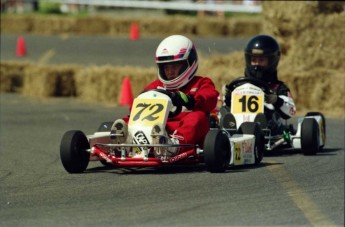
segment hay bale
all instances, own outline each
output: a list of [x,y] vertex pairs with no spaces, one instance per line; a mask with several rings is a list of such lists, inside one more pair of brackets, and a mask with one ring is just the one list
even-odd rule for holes
[[196,23],[196,27],[195,32],[197,35],[204,36],[223,36],[228,35],[229,30],[227,26],[228,26],[228,22],[225,18],[215,17],[207,18],[209,17],[198,17]]
[[[295,2],[281,1],[276,1],[272,2],[263,2],[264,32],[272,35],[277,38],[282,47],[283,53],[287,55],[287,58],[290,64],[296,67],[303,67],[308,70],[314,66],[321,66],[332,68],[339,68],[344,67],[344,63],[345,55],[339,54],[339,50],[344,49],[343,36],[345,29],[344,25],[345,21],[345,10],[339,12],[338,7],[333,6],[345,3],[340,3],[316,1],[312,2],[308,1]],[[326,7],[327,15],[322,9]],[[335,11],[333,13],[329,12],[331,8]],[[325,6],[330,5],[330,9]],[[278,10],[282,8],[286,10]]]
[[212,79],[216,86],[217,90],[221,91],[222,86],[239,77],[243,76],[244,68],[244,56],[242,51],[238,51],[233,53],[225,55],[217,54],[213,55],[206,59],[201,56],[199,62],[199,69],[197,73],[198,75],[207,76]]
[[188,18],[181,16],[173,16],[169,17],[148,17],[144,19],[140,20],[139,24],[141,33],[144,36],[150,37],[155,36],[166,36],[174,34],[193,34],[195,33],[195,29],[196,23],[194,18]]
[[129,77],[132,86],[132,90],[134,97],[138,95],[142,90],[146,84],[154,78],[156,78],[155,74],[155,70],[152,68],[128,67],[124,67],[102,66],[100,67],[94,66],[82,69],[75,77],[76,81],[77,92],[77,96],[84,100],[89,101],[94,101],[104,103],[109,103],[114,104],[118,102],[121,90],[122,82],[125,77]]
[[315,1],[288,2],[288,1],[263,2],[264,32],[275,36],[281,45],[283,54],[279,68],[279,78],[287,83],[290,87],[295,98],[297,109],[307,110],[311,109],[323,112],[329,112],[330,109],[337,116],[344,116],[344,99],[345,55],[342,53],[345,48],[343,40],[343,34],[345,34],[345,14],[343,2]]
[[109,34],[110,29],[109,20],[109,19],[105,17],[95,16],[96,17],[76,18],[76,27],[75,27],[73,32],[77,34],[88,34],[92,35],[99,34]]
[[316,26],[311,28],[300,34],[300,35],[295,41],[295,45],[291,47],[287,57],[290,64],[305,70],[312,70],[316,66],[331,69],[345,69],[345,55],[341,53],[344,52],[345,46],[343,41],[344,39],[343,34],[345,34],[345,12],[340,14],[323,15],[319,15],[314,19]]
[[13,92],[20,93],[22,90],[24,82],[23,81],[25,68],[29,67],[32,64],[28,62],[15,62],[9,61],[11,62],[0,62],[0,92]]
[[319,68],[319,69],[311,72],[305,71],[292,72],[284,75],[286,83],[288,84],[292,92],[297,108],[297,113],[300,115],[308,111],[321,111],[327,116],[344,118],[345,103],[344,101],[345,91],[344,89],[345,79],[344,75],[345,71],[341,71]]
[[4,15],[1,14],[1,24],[0,22],[1,29],[1,33],[7,33],[5,32],[12,33],[30,33],[32,30],[32,17],[28,16],[21,16],[23,15],[18,16]]
[[200,18],[180,15],[164,17],[156,17],[152,16],[141,18],[125,17],[93,16],[84,17],[66,16],[42,15],[31,15],[27,16],[13,15],[2,16],[1,28],[3,32],[13,33],[56,34],[66,34],[64,33],[75,34],[126,36],[130,33],[130,25],[134,22],[138,23],[142,37],[163,36],[167,36],[173,34],[184,34],[188,36],[225,36],[229,35],[239,37],[245,37],[249,35],[254,35],[261,31],[261,24],[259,17],[252,16],[239,18],[226,18],[204,17]]
[[[276,37],[282,48],[283,53],[279,67],[279,79],[285,81],[291,89],[297,106],[298,113],[309,110],[324,112],[330,116],[344,117],[344,95],[345,61],[343,37],[345,30],[345,15],[343,2],[317,1],[303,1],[299,2],[279,1],[263,1],[263,7],[262,22],[260,17],[223,19],[209,18],[195,18],[178,16],[166,17],[143,18],[138,22],[142,36],[165,36],[173,34],[184,34],[188,36],[201,35],[212,35],[251,36],[260,33],[270,34]],[[39,66],[35,67],[19,65],[19,69],[13,69],[1,62],[1,90],[8,91],[18,90],[20,84],[13,87],[14,81],[19,81],[22,77],[25,94],[41,96],[70,95],[76,95],[85,100],[107,103],[117,103],[121,88],[123,77],[128,76],[132,83],[133,96],[138,95],[142,88],[157,77],[156,68],[122,67],[87,67],[77,72],[73,70],[68,74],[66,69],[61,75],[61,67],[51,66]],[[244,70],[244,62],[243,51],[227,55],[215,55],[208,58],[203,58],[201,53],[198,75],[209,76],[215,83],[216,87],[219,91],[222,85],[242,75]],[[112,19],[91,17],[93,18],[79,18],[79,23],[73,33],[95,34],[128,35],[133,18]],[[18,16],[12,17],[3,16],[1,25],[2,31],[9,32],[17,31],[30,33],[40,22],[35,22],[33,27],[31,17]],[[62,26],[63,22],[56,22],[52,19],[44,25],[45,31],[56,32],[63,30],[68,32],[75,27],[73,20]],[[73,84],[72,78],[75,78],[75,85],[69,87],[61,84]],[[49,29],[50,24],[55,24]],[[59,93],[60,89],[65,90]]]
[[55,34],[64,34],[74,32],[77,25],[76,24],[76,19],[71,17],[67,17],[55,16],[34,16],[36,17],[32,17],[32,32],[36,34],[46,34],[50,35]]
[[121,18],[116,20],[108,19],[109,27],[109,32],[108,34],[112,36],[128,36],[128,35],[130,32],[130,28],[132,23],[134,22],[138,23],[137,21],[133,21],[133,19],[129,18]]
[[24,81],[23,94],[28,96],[45,97],[75,96],[76,96],[76,90],[74,76],[79,70],[79,66],[72,66],[68,65],[60,66],[36,65],[32,65],[25,68],[24,75]]
[[227,35],[231,36],[232,37],[248,37],[253,36],[262,32],[263,23],[261,17],[250,17],[246,18],[237,18],[229,19],[227,23]]

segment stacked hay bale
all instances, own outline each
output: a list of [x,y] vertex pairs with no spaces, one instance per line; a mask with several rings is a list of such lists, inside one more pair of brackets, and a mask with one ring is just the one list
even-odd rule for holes
[[263,6],[264,14],[264,32],[272,35],[278,39],[282,46],[283,53],[279,73],[279,77],[291,87],[297,106],[301,110],[319,110],[326,113],[330,110],[344,116],[345,105],[344,101],[345,67],[344,41],[345,27],[345,4],[341,2],[311,1],[292,2],[282,1],[276,1],[272,2],[264,2]]
[[134,98],[143,90],[143,87],[154,79],[156,79],[155,69],[153,68],[127,67],[122,67],[106,66],[98,67],[94,66],[85,68],[76,73],[75,78],[77,90],[77,96],[84,100],[89,101],[95,101],[103,103],[114,104],[118,102],[121,91],[121,85],[124,78],[128,77],[132,83],[131,82]]
[[[345,14],[343,2],[317,2],[303,1],[299,2],[279,1],[268,1],[263,3],[263,33],[271,35],[277,39],[281,46],[282,50],[282,55],[280,64],[278,68],[279,78],[287,83],[292,91],[297,107],[299,116],[308,111],[319,111],[331,116],[344,117],[345,103],[344,99],[345,93],[345,56],[344,52],[345,46],[343,41],[345,32]],[[232,80],[237,77],[243,75],[244,67],[244,56],[243,52],[238,52],[233,54],[218,56],[213,56],[202,63],[200,69],[204,75],[210,75],[215,82],[218,90],[221,90],[221,85]]]
[[66,16],[28,15],[1,15],[1,31],[7,33],[43,34],[64,34],[87,35],[104,35],[117,37],[122,36],[128,36],[130,29],[131,23],[137,23],[140,28],[141,37],[153,37],[151,36],[164,37],[173,34],[184,34],[188,36],[221,36],[244,37],[254,34],[261,30],[262,24],[260,21],[260,16],[243,17],[235,18],[219,18],[205,17],[201,18],[197,17],[180,16],[156,17],[152,16],[139,19],[138,18],[126,17],[115,18],[107,16],[98,16],[82,17]]
[[[250,33],[245,33],[247,37],[260,33],[264,33],[274,36],[282,46],[282,56],[279,68],[279,78],[287,83],[291,89],[300,115],[307,111],[319,111],[334,117],[344,117],[345,73],[345,58],[343,37],[345,33],[345,14],[343,2],[305,1],[298,2],[280,1],[263,1],[263,21],[255,19],[250,30],[250,22],[243,18],[233,21],[218,19],[207,20],[198,18],[187,20],[179,17],[161,18],[146,18],[140,22],[141,32],[145,34],[165,36],[172,34],[170,24],[175,24],[173,33],[182,33],[188,35],[213,35],[236,36],[244,33],[245,27]],[[123,67],[104,66],[99,68],[95,66],[83,68],[76,66],[36,66],[26,63],[1,62],[1,91],[10,92],[21,92],[26,95],[39,96],[76,96],[84,100],[116,104],[120,93],[120,88],[124,77],[129,77],[132,83],[134,96],[138,95],[144,86],[158,76],[155,68]],[[206,58],[200,53],[199,75],[208,76],[214,80],[217,89],[221,90],[222,85],[242,75],[244,70],[244,59],[243,50],[232,54],[222,55],[216,55]],[[44,26],[47,34],[65,32],[88,34],[88,25],[93,24],[92,33],[127,34],[132,20],[124,17],[121,21],[107,20],[102,18],[85,20],[76,18],[69,18],[66,23],[60,21],[56,18],[51,18]],[[6,18],[6,28],[2,24],[1,28],[8,32],[12,32],[8,26],[12,24],[15,29],[27,29],[33,32],[38,32],[38,19],[26,18],[29,25],[14,26],[19,20]],[[241,20],[246,26],[239,26]],[[49,26],[50,22],[55,26]]]
[[76,87],[77,87],[74,76],[79,70],[81,68],[77,65],[72,65],[50,66],[44,65],[30,64],[25,67],[23,75],[23,89],[22,93],[27,96],[46,97],[51,97],[72,96],[76,96]]

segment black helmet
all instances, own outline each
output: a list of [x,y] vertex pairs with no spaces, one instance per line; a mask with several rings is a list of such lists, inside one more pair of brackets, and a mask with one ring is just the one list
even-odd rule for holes
[[[277,80],[277,67],[279,62],[280,56],[280,49],[279,45],[275,39],[270,36],[266,35],[258,35],[249,40],[245,49],[245,61],[246,63],[245,76],[249,77],[253,77],[267,82],[271,82]],[[252,56],[263,56],[268,58],[268,66],[263,66],[251,65],[251,60]]]

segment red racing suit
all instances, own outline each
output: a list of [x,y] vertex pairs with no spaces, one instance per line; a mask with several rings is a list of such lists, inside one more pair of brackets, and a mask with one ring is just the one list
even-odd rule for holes
[[[168,90],[171,92],[177,91],[181,91],[188,95],[193,97],[195,101],[195,104],[192,110],[190,110],[183,108],[180,114],[172,118],[168,118],[166,129],[169,136],[178,139],[180,144],[197,144],[202,147],[205,137],[209,130],[209,120],[208,115],[211,111],[215,109],[217,104],[219,94],[215,87],[215,86],[211,79],[205,77],[195,76],[188,84],[181,88],[173,90]],[[145,87],[144,90],[164,88],[164,84],[159,80],[157,79]],[[125,121],[128,122],[129,116],[124,118]]]

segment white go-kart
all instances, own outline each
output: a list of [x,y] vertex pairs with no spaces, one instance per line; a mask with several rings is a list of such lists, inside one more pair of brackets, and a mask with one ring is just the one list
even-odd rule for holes
[[[145,91],[135,99],[131,109],[127,135],[116,132],[109,130],[114,122],[106,122],[102,123],[97,131],[91,135],[85,135],[81,130],[75,130],[67,131],[63,136],[60,146],[60,155],[62,163],[66,171],[70,173],[80,173],[85,171],[90,161],[98,161],[107,166],[127,168],[134,167],[160,167],[166,165],[175,165],[179,164],[192,165],[202,163],[206,164],[206,168],[211,172],[224,172],[232,162],[238,165],[257,163],[261,160],[263,149],[263,145],[262,140],[255,139],[255,135],[261,137],[261,132],[259,127],[255,127],[250,133],[245,133],[249,130],[247,126],[243,126],[242,135],[234,135],[230,142],[228,137],[229,133],[224,130],[220,131],[211,129],[203,145],[193,144],[170,144],[163,141],[156,145],[153,138],[152,129],[157,124],[165,126],[168,118],[176,116],[182,110],[182,106],[175,106],[171,100],[171,93],[165,90],[159,89]],[[184,152],[180,153],[172,154],[167,151],[168,147],[183,147]],[[118,139],[122,137],[127,139],[115,141],[124,141],[120,143],[113,142],[115,137]]]
[[231,109],[226,107],[222,107],[219,112],[220,128],[232,135],[236,135],[236,133],[244,131],[246,133],[255,131],[259,134],[263,135],[264,140],[260,139],[259,143],[265,143],[264,148],[266,152],[276,149],[289,147],[295,149],[300,149],[304,155],[314,155],[322,150],[326,141],[326,123],[324,115],[319,112],[309,112],[303,117],[297,118],[297,129],[294,129],[293,125],[289,124],[285,121],[284,125],[279,127],[285,129],[279,134],[274,134],[268,124],[264,113],[265,109],[265,105],[270,105],[264,103],[264,95],[272,92],[265,83],[259,80],[245,77],[241,77],[233,81],[227,87],[232,91],[231,96]]

